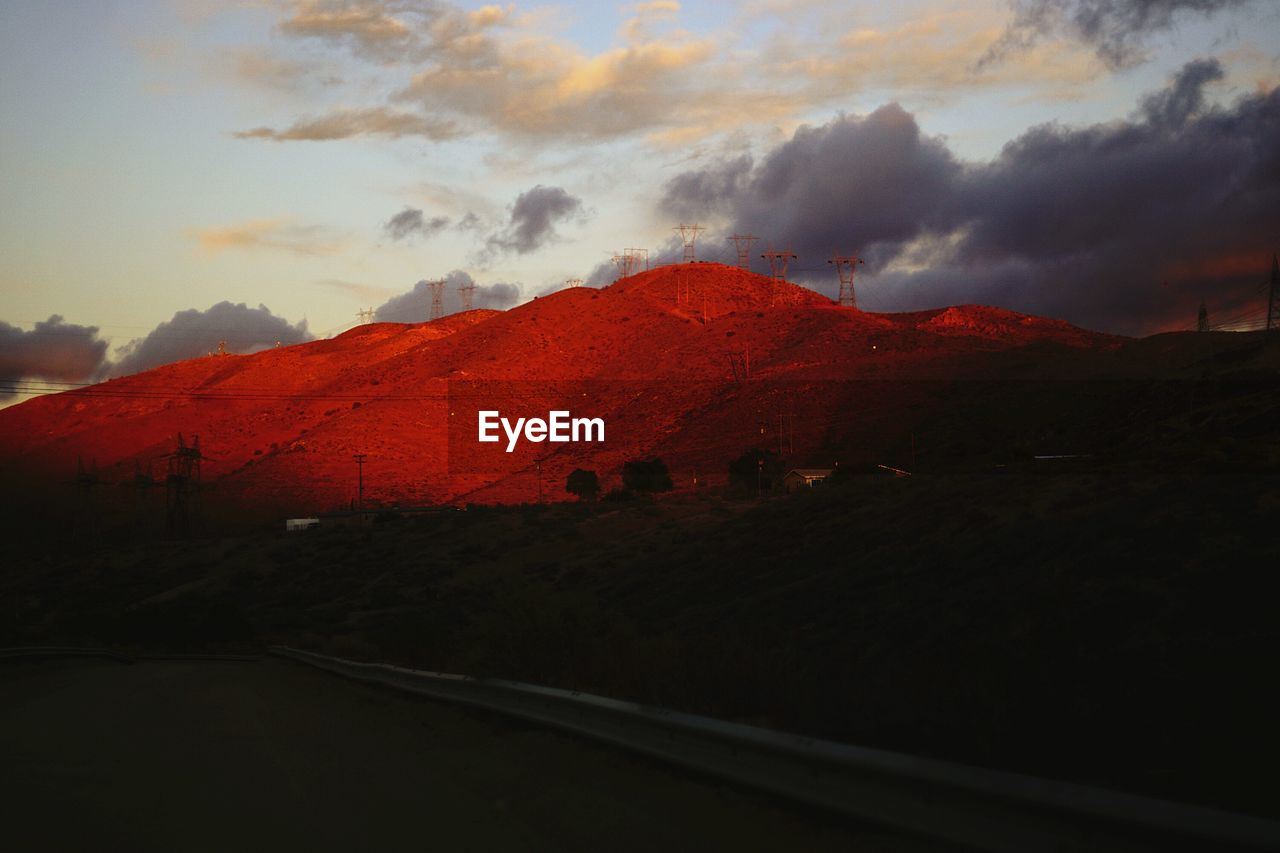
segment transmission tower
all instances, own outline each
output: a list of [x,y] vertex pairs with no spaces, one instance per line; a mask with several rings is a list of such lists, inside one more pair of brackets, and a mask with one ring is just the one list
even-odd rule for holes
[[583,279],[575,278],[566,280],[565,284],[566,288],[572,289],[580,287],[583,283]]
[[683,244],[683,262],[688,263],[694,262],[696,258],[695,251],[696,241],[698,236],[705,228],[697,224],[681,224],[672,229],[680,234]]
[[1273,254],[1273,263],[1270,281],[1266,330],[1280,329],[1280,260],[1277,259],[1277,255]]
[[1210,331],[1209,317],[1206,304],[1202,298],[1199,309],[1197,324],[1197,331],[1202,332]]
[[768,261],[772,276],[777,281],[785,281],[789,264],[791,260],[797,259],[798,256],[789,250],[768,250],[760,256]]
[[359,324],[365,324],[374,322],[375,312],[371,306],[370,308],[360,309],[357,313],[357,320]]
[[202,456],[198,434],[193,437],[193,442],[189,447],[180,432],[177,439],[177,446],[173,453],[169,454],[168,473],[166,480],[168,528],[171,534],[186,535],[190,534],[190,517],[189,508],[191,495],[199,483],[201,474],[200,468]]
[[462,300],[463,308],[464,312],[473,310],[473,296],[476,289],[475,283],[471,281],[467,281],[459,285],[458,290]]
[[750,262],[749,257],[752,243],[758,240],[758,237],[751,235],[731,235],[728,239],[734,242],[737,254],[738,266],[743,269],[749,269]]
[[444,316],[443,307],[443,291],[447,280],[441,279],[427,282],[432,296],[429,321],[438,320]]
[[638,257],[629,250],[621,254],[614,254],[611,259],[615,264],[619,272],[619,278],[623,278],[631,276],[635,271],[637,261]]
[[649,250],[646,248],[629,248],[625,250],[626,254],[631,255],[634,259],[635,268],[638,273],[639,270],[640,260],[643,256],[644,268],[647,272],[649,268]]
[[855,255],[842,256],[838,255],[827,261],[836,267],[840,281],[839,304],[843,306],[857,308],[854,288],[855,266],[864,263],[863,259]]

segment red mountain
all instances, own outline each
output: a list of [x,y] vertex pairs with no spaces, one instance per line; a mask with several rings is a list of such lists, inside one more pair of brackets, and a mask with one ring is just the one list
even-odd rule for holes
[[[690,264],[639,273],[603,289],[567,289],[505,312],[473,311],[418,325],[363,325],[333,339],[242,355],[200,357],[73,392],[40,397],[0,412],[0,467],[11,477],[73,478],[77,457],[94,461],[105,482],[132,482],[136,466],[161,476],[178,434],[201,437],[203,479],[220,498],[284,513],[306,513],[347,505],[356,493],[355,453],[366,453],[366,497],[383,505],[534,500],[540,484],[548,499],[562,499],[565,476],[577,466],[597,470],[606,489],[615,484],[623,461],[655,454],[666,461],[678,488],[724,480],[728,461],[754,446],[781,447],[789,465],[828,465],[905,436],[903,412],[932,410],[939,394],[931,381],[1076,371],[1121,345],[1121,340],[1055,321],[988,307],[964,306],[905,314],[874,314],[838,306],[813,291],[719,264]],[[524,445],[512,455],[475,441],[475,409],[483,404],[514,416],[546,416],[548,406],[565,404],[577,416],[603,417],[609,430],[605,444]]]

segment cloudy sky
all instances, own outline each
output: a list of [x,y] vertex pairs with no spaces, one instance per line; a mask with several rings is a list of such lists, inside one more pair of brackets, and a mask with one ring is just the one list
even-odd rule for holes
[[906,0],[897,3],[783,0],[483,5],[432,0],[0,0],[0,377],[75,380],[132,371],[209,350],[222,337],[239,351],[339,332],[355,323],[357,309],[374,308],[379,319],[425,320],[422,280],[443,278],[476,286],[476,304],[505,308],[577,277],[602,282],[610,254],[632,246],[669,254],[673,225],[692,219],[706,225],[700,257],[731,259],[728,235],[742,229],[799,254],[795,279],[833,295],[838,288],[825,261],[834,251],[862,253],[859,304],[870,310],[899,310],[985,301],[1131,335],[1189,325],[1202,297],[1220,320],[1251,319],[1280,231],[1280,7],[1267,0]]

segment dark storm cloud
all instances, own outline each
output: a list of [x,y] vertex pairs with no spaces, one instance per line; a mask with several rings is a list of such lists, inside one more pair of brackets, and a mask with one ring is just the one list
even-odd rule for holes
[[[824,126],[799,128],[792,139],[775,149],[749,174],[750,161],[743,158],[712,166],[709,170],[678,175],[667,184],[659,207],[665,212],[697,208],[704,214],[718,210],[735,213],[734,233],[760,236],[754,255],[770,247],[791,249],[808,262],[824,262],[833,252],[857,250],[887,261],[904,242],[916,237],[947,202],[963,170],[941,140],[923,136],[913,117],[896,104],[889,104],[864,117],[843,116]],[[690,204],[680,198],[685,192],[696,193]]]
[[400,241],[411,237],[428,238],[438,233],[450,225],[450,220],[446,217],[434,217],[428,220],[421,209],[406,207],[382,225],[385,232],[393,241]]
[[514,251],[518,254],[526,254],[539,248],[556,237],[555,225],[584,211],[581,200],[571,195],[562,188],[538,185],[519,195],[511,209],[510,221],[504,231],[489,238],[487,244],[491,251]]
[[283,318],[273,314],[264,304],[250,309],[246,304],[223,301],[203,311],[191,309],[175,313],[172,319],[161,323],[145,337],[133,341],[117,350],[118,358],[109,369],[110,374],[116,376],[136,373],[177,361],[205,355],[218,349],[220,342],[225,341],[228,352],[240,354],[254,352],[273,346],[278,342],[287,345],[313,340],[305,320],[293,325]]
[[1099,58],[1110,68],[1116,69],[1136,64],[1141,58],[1141,45],[1149,35],[1172,29],[1179,19],[1192,15],[1209,16],[1222,10],[1250,5],[1254,0],[1012,0],[1013,19],[999,39],[979,62],[980,66],[999,60],[1012,53],[1027,49],[1046,36],[1065,35],[1077,39],[1094,48]]
[[[1250,295],[1265,276],[1280,228],[1280,90],[1244,97],[1228,107],[1207,107],[1203,88],[1222,76],[1216,61],[1199,60],[1186,65],[1165,89],[1145,98],[1130,121],[1074,128],[1050,124],[1028,130],[987,164],[960,164],[939,140],[922,137],[910,116],[894,105],[860,119],[843,117],[821,128],[806,128],[768,155],[725,206],[735,232],[749,232],[800,254],[797,278],[831,294],[836,285],[824,262],[836,251],[857,251],[868,259],[859,276],[860,305],[881,310],[902,310],[975,301],[1058,317],[1097,328],[1139,334],[1193,319],[1201,296],[1216,314],[1248,309]],[[698,186],[682,175],[667,187]]]
[[[65,382],[75,382],[90,379],[103,365],[108,343],[98,338],[98,327],[65,323],[60,315],[52,315],[48,320],[36,323],[32,330],[28,331],[0,321],[0,388],[8,387],[12,381],[27,379],[41,379]],[[13,395],[0,390],[0,398]]]
[[1229,108],[1204,109],[1202,87],[1222,74],[1216,62],[1199,61],[1187,64],[1165,91],[1145,99],[1143,111],[1131,122],[1072,129],[1055,126],[1035,128],[1008,145],[997,159],[966,179],[950,212],[954,225],[965,230],[952,261],[973,272],[1018,261],[1033,265],[1020,284],[1003,294],[1001,303],[1026,310],[1040,310],[1080,322],[1124,331],[1149,329],[1193,308],[1174,299],[1180,289],[1221,306],[1238,299],[1253,279],[1260,280],[1280,229],[1280,90],[1244,98]]
[[584,282],[584,286],[589,287],[601,287],[606,286],[615,281],[618,275],[616,266],[610,261],[605,261],[598,264],[588,275]]
[[664,213],[681,220],[697,220],[733,204],[743,192],[753,166],[753,159],[748,153],[720,161],[702,170],[682,173],[667,183],[660,205]]
[[1220,63],[1214,59],[1199,59],[1187,63],[1176,76],[1168,88],[1143,97],[1141,104],[1141,111],[1147,122],[1154,127],[1176,130],[1201,113],[1205,105],[1204,89],[1206,85],[1223,79],[1224,73]]
[[[520,297],[520,287],[515,284],[501,282],[488,285],[476,285],[473,278],[464,270],[454,270],[445,277],[446,283],[442,297],[443,308],[446,314],[456,313],[464,308],[459,288],[464,285],[475,285],[472,307],[476,309],[484,308],[502,310],[513,306]],[[410,291],[392,297],[375,310],[375,319],[380,322],[417,323],[425,322],[430,319],[432,298],[428,281],[423,280],[416,283]]]

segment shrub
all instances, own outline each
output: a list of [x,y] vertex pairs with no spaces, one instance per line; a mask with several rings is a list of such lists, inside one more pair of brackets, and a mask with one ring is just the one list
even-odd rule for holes
[[673,487],[667,468],[661,460],[655,457],[650,459],[629,461],[624,463],[622,476],[624,488],[631,491],[641,493],[652,493],[670,491]]
[[731,488],[739,493],[755,495],[758,491],[768,493],[780,488],[784,472],[781,458],[773,451],[756,448],[745,452],[729,464],[729,483]]
[[577,496],[580,500],[593,501],[598,497],[600,489],[598,477],[594,470],[576,469],[567,477],[565,491]]

